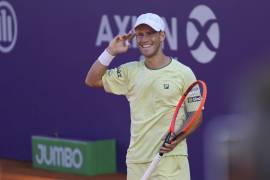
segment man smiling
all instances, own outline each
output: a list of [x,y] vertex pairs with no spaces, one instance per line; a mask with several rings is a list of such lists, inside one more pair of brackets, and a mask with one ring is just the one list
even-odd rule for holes
[[[130,103],[131,129],[130,145],[128,149],[126,158],[127,168],[127,180],[133,180],[141,178],[157,152],[165,153],[156,171],[152,174],[151,178],[155,179],[186,180],[190,180],[189,164],[187,154],[186,135],[177,139],[169,144],[162,145],[164,136],[167,132],[174,110],[181,96],[190,84],[196,80],[195,76],[191,69],[178,61],[164,54],[162,49],[162,45],[165,39],[165,25],[161,17],[156,14],[151,13],[147,13],[139,16],[136,21],[132,31],[127,34],[117,36],[111,41],[109,45],[93,64],[89,71],[85,80],[86,84],[92,87],[103,87],[106,92],[125,96]],[[144,59],[139,61],[128,62],[114,69],[107,69],[112,60],[118,55],[127,52],[129,48],[129,42],[134,36],[136,38],[137,46]],[[197,106],[192,103],[185,102],[186,112],[181,108],[179,118],[177,126],[179,126],[196,110]],[[196,125],[190,133],[194,131],[198,125]]]

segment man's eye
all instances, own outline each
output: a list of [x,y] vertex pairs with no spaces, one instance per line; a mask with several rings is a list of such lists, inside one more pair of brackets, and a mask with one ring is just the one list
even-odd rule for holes
[[158,32],[154,31],[150,31],[148,32],[135,34],[136,38],[150,37],[151,37]]
[[141,34],[135,34],[136,37],[139,38],[143,37],[145,35]]
[[152,35],[156,33],[156,31],[151,31],[146,33],[148,34],[146,35]]

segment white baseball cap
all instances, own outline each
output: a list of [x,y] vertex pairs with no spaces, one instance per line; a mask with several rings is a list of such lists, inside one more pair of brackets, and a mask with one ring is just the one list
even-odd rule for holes
[[134,27],[134,29],[138,26],[142,24],[144,24],[148,25],[156,31],[165,31],[165,26],[164,22],[161,17],[156,14],[152,13],[145,13],[147,14],[143,14],[139,16],[136,20]]

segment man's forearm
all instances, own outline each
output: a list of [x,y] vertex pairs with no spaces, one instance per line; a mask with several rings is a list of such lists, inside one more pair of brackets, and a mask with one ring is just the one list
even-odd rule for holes
[[[198,120],[196,122],[187,133],[183,134],[181,134],[182,129],[181,129],[177,132],[176,133],[177,137],[176,135],[176,140],[178,143],[185,139],[187,137],[195,131],[200,125],[202,121],[202,113],[201,113]],[[192,117],[194,113],[192,113],[188,115],[186,122],[189,122],[190,118]]]
[[107,70],[107,66],[101,64],[99,60],[96,60],[92,66],[91,67],[87,74],[85,81],[86,84],[91,87],[103,87],[102,78],[102,77],[106,71]]

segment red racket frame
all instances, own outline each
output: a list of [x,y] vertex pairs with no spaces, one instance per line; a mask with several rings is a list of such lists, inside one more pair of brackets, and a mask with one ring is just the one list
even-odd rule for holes
[[[174,112],[174,114],[170,124],[169,132],[166,137],[163,145],[164,147],[165,143],[170,143],[173,139],[174,141],[178,136],[188,133],[195,123],[198,121],[205,104],[207,93],[207,87],[204,81],[200,80],[197,80],[191,84],[182,96],[179,101]],[[185,126],[183,128],[180,133],[176,134],[175,135],[174,129],[175,131],[175,124],[178,113],[188,94],[192,89],[195,85],[199,85],[202,89],[201,101],[199,106],[195,113],[192,116]],[[160,153],[161,157],[163,154],[164,153]],[[171,138],[172,136],[173,138],[171,141]]]

